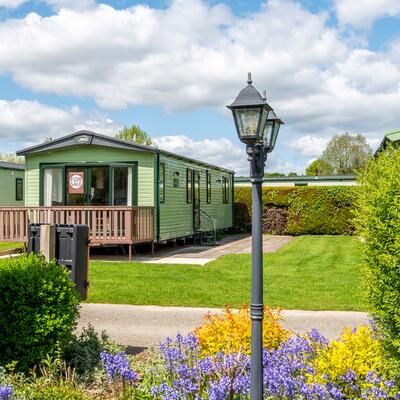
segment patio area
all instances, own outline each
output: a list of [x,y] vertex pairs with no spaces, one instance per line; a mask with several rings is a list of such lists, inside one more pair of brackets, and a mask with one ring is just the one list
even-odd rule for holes
[[[204,265],[211,261],[215,260],[221,256],[228,254],[251,254],[251,235],[233,235],[223,238],[220,246],[188,245],[173,247],[165,247],[157,249],[154,256],[142,253],[138,253],[133,256],[133,261],[138,262],[160,264],[185,264]],[[264,235],[263,245],[265,253],[274,253],[294,238],[290,236],[276,236]],[[91,254],[91,260],[114,261],[127,261],[128,257],[121,255],[113,255]]]

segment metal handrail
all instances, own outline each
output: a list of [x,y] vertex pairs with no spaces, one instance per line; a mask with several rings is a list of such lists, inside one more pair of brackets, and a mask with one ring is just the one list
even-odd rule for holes
[[201,215],[202,214],[212,222],[213,226],[213,243],[215,244],[217,242],[216,235],[216,226],[217,220],[206,212],[207,211],[201,210],[200,211]]

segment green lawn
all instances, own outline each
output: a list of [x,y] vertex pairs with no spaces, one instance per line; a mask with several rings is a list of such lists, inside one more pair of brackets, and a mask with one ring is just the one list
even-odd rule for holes
[[16,243],[12,242],[3,242],[1,243],[0,244],[0,252],[3,251],[16,248],[23,248],[25,244],[17,242]]
[[[207,307],[221,307],[227,304],[236,307],[245,303],[249,303],[251,255],[226,255],[204,266],[184,265],[170,265],[131,263],[90,262],[90,277],[89,302],[96,302],[147,305]],[[356,238],[341,236],[303,236],[297,238],[274,254],[264,254],[264,273],[265,303],[271,306],[287,309],[320,310],[366,310],[366,304],[363,298],[361,276],[362,257],[360,251],[360,245]]]

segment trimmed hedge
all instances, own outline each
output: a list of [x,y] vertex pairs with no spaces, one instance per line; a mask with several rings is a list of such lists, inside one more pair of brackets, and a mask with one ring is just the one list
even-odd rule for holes
[[390,368],[400,377],[400,178],[399,174],[400,168],[400,151],[389,147],[377,157],[371,160],[359,177],[360,187],[360,194],[357,206],[356,220],[357,232],[364,239],[363,247],[366,264],[364,272],[364,276],[373,319],[384,340],[385,345],[392,355],[395,362]]
[[[352,234],[354,230],[352,218],[354,204],[357,193],[357,187],[345,186],[323,187],[301,187],[263,188],[263,219],[264,233],[297,235],[310,234],[331,234],[335,235]],[[238,231],[251,231],[251,187],[235,187],[235,226]]]

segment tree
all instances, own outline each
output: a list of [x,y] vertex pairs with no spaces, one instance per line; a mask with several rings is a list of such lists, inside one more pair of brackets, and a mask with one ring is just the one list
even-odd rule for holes
[[306,168],[306,175],[309,176],[321,176],[332,175],[333,173],[333,169],[330,164],[329,164],[325,161],[321,159],[318,159],[314,161]]
[[331,166],[335,175],[348,175],[353,174],[365,166],[366,162],[372,157],[372,150],[366,141],[366,138],[360,134],[354,136],[347,133],[340,135],[335,135],[328,144],[322,154],[321,159]]
[[116,138],[131,142],[138,144],[147,145],[152,145],[153,141],[149,134],[145,131],[141,129],[138,125],[133,124],[130,128],[125,127],[115,135]]
[[3,161],[11,163],[17,163],[21,164],[24,163],[24,159],[25,158],[16,156],[14,153],[0,153],[0,161]]
[[290,172],[286,175],[289,177],[297,177],[298,176],[297,172]]

